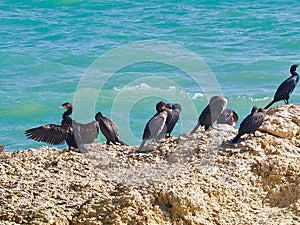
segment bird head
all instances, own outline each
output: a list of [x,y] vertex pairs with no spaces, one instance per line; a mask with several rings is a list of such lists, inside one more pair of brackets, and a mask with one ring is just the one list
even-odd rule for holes
[[292,65],[290,69],[290,73],[292,73],[296,71],[300,66],[299,64],[296,64]]
[[227,99],[219,96],[215,96],[211,97],[211,98],[209,102],[209,105],[219,104],[223,106],[226,106],[227,104]]
[[179,103],[175,103],[173,104],[172,105],[172,109],[178,109],[180,113],[181,111],[181,105]]
[[263,108],[259,108],[257,112],[263,113],[266,114],[266,110]]
[[161,101],[157,103],[156,106],[156,111],[159,112],[165,111],[168,110],[168,107],[166,103],[162,101]]
[[57,108],[71,109],[72,107],[72,106],[69,102],[65,102],[67,103],[64,103],[60,106]]
[[103,116],[101,112],[98,112],[95,116],[95,120],[98,121],[97,118],[102,118]]
[[254,106],[251,111],[251,113],[252,115],[257,113],[259,109],[259,107],[255,106]]
[[233,122],[234,126],[237,124],[239,118],[236,112],[234,110],[233,112],[234,124]]
[[226,98],[225,98],[218,96],[215,96],[211,97],[211,98],[209,102],[209,106],[212,114],[213,113],[218,112],[222,113],[225,109],[227,104],[227,102]]

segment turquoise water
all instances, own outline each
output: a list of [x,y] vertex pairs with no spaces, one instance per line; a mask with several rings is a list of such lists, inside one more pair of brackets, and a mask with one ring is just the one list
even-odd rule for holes
[[[104,69],[117,68],[106,81],[95,79],[92,86],[98,95],[98,99],[91,98],[92,92],[87,92],[77,104],[78,120],[82,122],[91,121],[96,111],[102,111],[104,115],[112,117],[118,126],[125,142],[138,145],[145,124],[155,111],[155,104],[160,98],[170,102],[179,101],[183,104],[182,120],[174,130],[174,135],[191,131],[197,120],[197,116],[207,103],[206,85],[199,85],[189,73],[194,70],[200,81],[206,82],[208,77],[214,76],[217,82],[216,93],[220,91],[228,100],[228,107],[235,109],[241,118],[247,115],[253,105],[264,106],[270,101],[278,85],[289,76],[289,68],[292,64],[300,62],[300,13],[300,4],[296,1],[250,1],[246,2],[234,1],[202,1],[198,3],[190,1],[167,1],[163,3],[159,1],[107,1],[103,3],[97,1],[56,0],[31,2],[1,1],[0,6],[0,127],[0,144],[4,144],[7,151],[14,151],[44,145],[25,138],[24,130],[48,123],[60,123],[62,111],[56,107],[67,101],[73,102],[83,77],[93,74],[93,68],[100,70],[97,66],[97,59]],[[189,72],[180,69],[181,57],[185,54],[194,54],[199,62],[187,64]],[[125,64],[136,60],[136,53],[128,48],[128,44],[142,48],[141,60],[135,63]],[[298,86],[290,99],[290,103],[299,104],[300,88]],[[153,52],[143,49],[150,41]],[[200,61],[204,63],[202,72],[197,70]],[[97,142],[105,141],[101,134]],[[155,60],[156,56],[162,56],[161,60]],[[164,56],[168,58],[168,64],[164,60]],[[114,55],[107,60],[108,55]],[[101,76],[95,72],[95,76]]]

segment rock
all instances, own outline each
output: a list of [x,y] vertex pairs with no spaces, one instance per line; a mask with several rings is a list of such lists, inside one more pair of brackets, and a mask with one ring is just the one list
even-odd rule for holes
[[179,224],[298,224],[300,216],[300,163],[300,133],[299,129],[300,119],[300,106],[286,105],[270,109],[257,137],[243,137],[239,143],[233,145],[229,142],[236,134],[238,130],[226,125],[218,125],[206,132],[200,131],[192,135],[182,135],[170,138],[160,144],[152,142],[146,147],[150,152],[141,154],[133,153],[137,146],[108,146],[104,143],[87,146],[89,152],[85,154],[63,151],[55,148],[45,147],[12,153],[4,152],[0,154],[0,224],[7,224]]
[[286,105],[288,106],[283,106],[270,109],[268,112],[262,127],[259,130],[273,135],[278,137],[285,138],[295,138],[299,139],[300,137],[299,135],[297,135],[299,132],[300,119],[299,121],[300,115],[299,106],[291,105]]

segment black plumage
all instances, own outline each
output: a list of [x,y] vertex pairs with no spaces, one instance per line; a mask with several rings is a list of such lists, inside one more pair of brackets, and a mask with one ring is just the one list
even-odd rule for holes
[[297,72],[295,71],[299,68],[299,64],[294,64],[296,65],[292,65],[290,69],[291,76],[281,83],[277,89],[274,96],[272,101],[264,108],[267,109],[273,104],[276,102],[283,100],[284,100],[285,104],[289,104],[289,102],[290,94],[292,93],[296,86],[299,80],[299,76]]
[[123,145],[127,145],[127,144],[123,142],[120,136],[118,129],[116,125],[113,121],[108,118],[103,116],[101,112],[98,112],[95,117],[96,121],[98,121],[100,128],[100,129],[102,133],[105,137],[107,141],[105,142],[108,144],[112,143],[115,144],[119,143],[119,144]]
[[265,109],[254,106],[251,111],[251,115],[250,113],[241,123],[240,126],[238,133],[234,139],[230,142],[234,143],[238,142],[238,141],[242,135],[247,134],[253,134],[255,137],[255,132],[262,124],[266,115],[266,113]]
[[142,138],[142,142],[140,146],[137,151],[138,152],[143,152],[143,149],[145,144],[147,140],[156,139],[154,140],[159,141],[158,137],[161,132],[163,129],[164,128],[168,113],[168,108],[165,102],[161,101],[156,104],[156,113],[147,123],[144,129],[144,130]]
[[238,116],[236,112],[234,110],[230,109],[225,109],[218,119],[217,122],[217,124],[227,124],[233,126],[235,126],[236,125],[238,120]]
[[170,137],[173,130],[175,126],[179,119],[181,111],[181,105],[178,103],[171,104],[169,103],[168,102],[167,106],[169,110],[168,110],[167,114],[167,118],[165,124],[162,131],[161,132],[158,137],[158,139],[162,139],[165,137]]
[[175,126],[179,119],[181,111],[181,105],[178,103],[173,103],[175,104],[170,104],[168,108],[172,109],[168,111],[168,115],[166,121],[166,134],[169,138],[171,136],[171,132],[172,132]]
[[62,120],[61,125],[49,124],[33,128],[25,131],[25,135],[30,139],[40,142],[44,142],[46,143],[55,145],[67,143],[70,151],[71,147],[78,148],[83,154],[88,151],[84,148],[84,144],[89,144],[93,142],[97,138],[99,131],[99,125],[97,121],[92,122],[87,124],[82,124],[75,121],[70,118],[71,113],[72,115],[73,108],[71,104],[67,102],[63,104],[59,107],[67,109],[62,116]]
[[206,132],[211,126],[217,120],[225,109],[227,104],[227,100],[225,98],[218,96],[213,96],[210,100],[209,104],[207,105],[201,113],[198,119],[198,123],[197,124],[191,132],[190,134],[192,134],[196,132],[200,126],[204,126]]

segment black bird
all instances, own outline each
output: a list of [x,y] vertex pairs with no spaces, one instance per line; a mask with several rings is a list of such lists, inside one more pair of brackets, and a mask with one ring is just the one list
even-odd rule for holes
[[88,151],[84,148],[84,144],[89,144],[93,142],[97,138],[99,131],[99,125],[97,121],[92,122],[87,124],[81,124],[73,120],[69,116],[72,114],[73,108],[71,104],[67,102],[63,104],[58,108],[63,108],[68,109],[63,113],[62,118],[61,125],[49,124],[27,130],[24,132],[28,139],[32,139],[39,142],[43,142],[55,145],[62,144],[66,142],[70,151],[72,147],[77,148],[81,153],[85,153]]
[[140,146],[137,151],[138,152],[143,152],[143,149],[145,144],[147,140],[155,139],[158,143],[159,141],[158,136],[161,132],[163,128],[164,128],[168,113],[168,108],[165,102],[161,101],[156,104],[156,109],[157,113],[148,121],[144,129],[143,135],[142,138],[142,142]]
[[254,137],[255,136],[255,132],[262,124],[266,115],[266,113],[265,109],[254,106],[251,111],[251,114],[250,114],[241,122],[240,127],[238,133],[234,139],[230,142],[234,143],[238,142],[241,136],[247,133],[249,134],[253,133]]
[[179,119],[181,111],[181,106],[179,103],[176,103],[172,104],[167,104],[168,108],[169,108],[167,117],[164,128],[163,129],[159,135],[159,139],[161,139],[165,137],[170,137],[173,130],[175,126]]
[[105,137],[107,141],[106,140],[106,144],[110,144],[111,143],[116,144],[118,143],[122,145],[128,145],[122,141],[117,127],[115,123],[111,120],[108,118],[103,116],[101,112],[98,112],[95,117],[96,121],[98,121],[100,128],[100,129],[102,133]]
[[291,76],[281,83],[277,89],[273,99],[264,109],[268,109],[270,106],[276,102],[283,100],[284,100],[285,104],[289,104],[289,102],[290,94],[292,93],[296,86],[299,80],[299,76],[297,72],[295,71],[299,68],[299,64],[294,64],[296,65],[292,65],[290,69]]
[[217,124],[227,124],[233,126],[235,126],[236,125],[238,120],[238,116],[236,112],[234,110],[230,109],[225,109],[218,119],[217,122]]
[[225,98],[218,96],[213,96],[210,100],[209,104],[207,105],[200,115],[198,119],[198,122],[194,129],[192,130],[190,134],[191,134],[195,133],[200,126],[204,126],[206,132],[213,123],[217,120],[225,109],[227,104],[227,100]]
[[171,132],[172,132],[175,126],[179,119],[181,111],[181,105],[179,103],[175,103],[170,105],[171,110],[169,112],[168,110],[168,115],[166,121],[166,127],[167,129],[166,134],[169,138],[171,136]]

